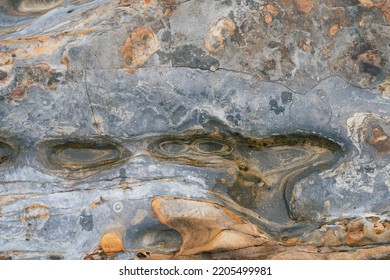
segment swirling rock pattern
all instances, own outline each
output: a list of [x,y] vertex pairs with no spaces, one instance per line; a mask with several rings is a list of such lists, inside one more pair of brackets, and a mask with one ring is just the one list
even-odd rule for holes
[[0,259],[388,259],[390,255],[390,108],[389,104],[390,48],[389,6],[386,1],[297,1],[191,1],[175,0],[121,1],[99,0],[0,0]]

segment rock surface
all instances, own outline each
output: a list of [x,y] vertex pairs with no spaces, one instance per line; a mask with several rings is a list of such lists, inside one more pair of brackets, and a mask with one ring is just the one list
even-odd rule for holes
[[388,259],[390,255],[390,5],[386,0],[326,0],[262,1],[234,0],[214,1],[172,0],[18,0],[0,0],[0,259],[336,259]]

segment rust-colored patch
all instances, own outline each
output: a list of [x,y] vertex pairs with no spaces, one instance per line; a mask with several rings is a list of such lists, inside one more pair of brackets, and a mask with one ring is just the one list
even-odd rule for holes
[[358,243],[363,240],[363,239],[365,236],[363,229],[364,229],[364,225],[361,221],[357,220],[356,220],[349,222],[347,225],[347,236],[345,242],[347,244],[353,244]]
[[114,231],[109,231],[102,236],[101,241],[101,247],[104,252],[108,256],[113,255],[124,250],[122,238]]
[[298,43],[298,47],[300,48],[306,52],[307,52],[311,49],[310,48],[306,43],[301,41],[301,42]]
[[384,15],[386,19],[386,20],[390,22],[390,1],[388,0],[379,0],[376,4],[377,7],[381,10]]
[[385,228],[382,223],[378,222],[376,222],[376,224],[375,222],[373,226],[374,228],[375,234],[379,235],[385,232]]
[[42,36],[42,39],[38,38],[32,38],[31,40],[27,40],[24,38],[18,41],[16,39],[0,41],[1,44],[12,44],[19,45],[19,47],[12,50],[6,51],[0,51],[0,64],[7,65],[13,64],[16,59],[21,60],[27,60],[41,56],[50,56],[62,45],[63,41],[58,39],[51,39],[47,36]]
[[264,16],[264,19],[265,23],[270,24],[273,22],[273,19],[271,15],[268,15]]
[[23,210],[25,214],[24,216],[21,216],[19,220],[22,222],[26,222],[28,220],[32,220],[39,219],[44,220],[50,217],[50,213],[49,215],[48,210],[49,209],[47,206],[40,204],[33,204],[24,208]]
[[294,2],[299,11],[307,14],[312,12],[313,9],[316,3],[316,0],[294,0]]
[[49,64],[45,63],[39,63],[25,68],[24,67],[24,71],[20,69],[20,79],[16,82],[16,86],[12,89],[8,96],[9,99],[13,101],[21,101],[25,98],[25,94],[28,88],[32,85],[39,86],[46,90],[55,90],[57,87],[63,74],[58,73],[51,69]]
[[382,59],[382,58],[379,52],[375,50],[369,50],[365,52],[358,55],[358,60],[363,62],[370,63],[376,66],[380,67],[380,66]]
[[389,136],[388,136],[380,125],[376,124],[371,127],[371,136],[369,139],[369,143],[373,145],[376,150],[381,153],[388,154],[390,154],[390,140]]
[[68,56],[64,55],[61,59],[61,63],[68,67],[69,63],[69,61],[70,61]]
[[9,97],[10,100],[15,101],[22,101],[25,97],[26,88],[22,86],[21,86],[14,88],[10,93],[8,97]]
[[205,38],[205,47],[210,53],[214,53],[219,52],[224,50],[225,46],[225,41],[228,37],[233,36],[236,29],[236,25],[230,17],[225,17],[220,19],[212,25]]
[[265,11],[273,15],[273,16],[277,16],[279,14],[279,10],[276,6],[269,4],[265,6],[264,11]]
[[92,203],[91,202],[90,208],[94,209],[101,205],[103,203],[101,201],[97,201]]
[[331,36],[335,36],[337,33],[340,27],[339,24],[334,24],[330,29],[328,35]]
[[361,4],[367,8],[369,8],[369,9],[373,7],[374,7],[374,3],[370,0],[358,0]]
[[138,27],[132,32],[125,42],[119,49],[124,57],[124,63],[126,68],[131,71],[135,71],[136,69],[144,64],[150,56],[160,49],[159,42],[157,36],[151,28]]

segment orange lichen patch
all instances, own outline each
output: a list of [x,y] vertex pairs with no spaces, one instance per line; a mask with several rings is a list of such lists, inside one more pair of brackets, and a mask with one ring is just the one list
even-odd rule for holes
[[264,11],[265,11],[273,15],[273,16],[277,16],[279,14],[279,10],[276,6],[269,4],[265,6]]
[[117,253],[123,251],[124,248],[122,238],[114,231],[109,231],[102,236],[101,241],[101,247],[105,254],[109,256]]
[[358,0],[361,4],[367,8],[369,8],[369,9],[373,7],[374,7],[374,3],[370,0]]
[[272,16],[270,15],[266,15],[265,17],[264,15],[264,20],[267,24],[271,24],[273,20]]
[[376,7],[377,7],[381,10],[384,15],[386,19],[386,20],[390,22],[390,1],[388,0],[381,0],[376,3]]
[[298,47],[305,51],[306,52],[308,52],[310,49],[310,47],[305,43],[301,41],[301,42],[298,43]]
[[328,35],[331,36],[335,36],[337,33],[340,27],[339,24],[334,24],[330,29]]
[[22,101],[25,97],[26,88],[22,86],[20,86],[13,89],[8,96],[9,99],[13,101]]
[[260,246],[265,243],[277,243],[267,236],[254,225],[242,217],[236,214],[219,204],[209,201],[182,198],[168,197],[158,197],[153,199],[152,204],[152,208],[160,222],[172,228],[181,234],[183,242],[177,256],[195,255],[204,252],[212,252],[222,250],[234,250],[251,246]]
[[371,129],[371,136],[369,139],[369,143],[373,145],[376,150],[381,153],[388,154],[390,154],[390,140],[389,136],[388,136],[380,125],[373,125]]
[[124,44],[118,50],[123,54],[125,61],[125,67],[131,71],[135,71],[138,67],[143,65],[150,56],[160,49],[159,41],[154,31],[150,28],[139,27],[134,30],[126,40]]
[[218,52],[223,51],[225,46],[224,45],[225,40],[230,36],[233,36],[236,29],[236,25],[230,17],[226,17],[219,19],[217,22],[212,25],[205,38],[205,47],[210,53],[214,53]]
[[316,3],[316,0],[294,0],[294,2],[299,11],[307,14],[311,12],[313,9]]

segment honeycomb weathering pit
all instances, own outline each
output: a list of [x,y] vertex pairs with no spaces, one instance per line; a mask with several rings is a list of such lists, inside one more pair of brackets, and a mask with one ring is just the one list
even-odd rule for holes
[[359,1],[240,1],[201,1],[22,0],[16,1],[0,0],[0,259],[356,259],[390,259],[390,110],[389,102],[390,52],[389,5],[383,0]]

